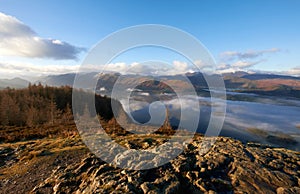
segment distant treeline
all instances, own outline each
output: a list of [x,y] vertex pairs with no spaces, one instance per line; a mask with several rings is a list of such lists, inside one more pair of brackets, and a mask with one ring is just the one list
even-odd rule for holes
[[[56,87],[44,86],[40,84],[36,85],[30,85],[25,89],[12,89],[8,88],[0,91],[0,125],[5,126],[28,126],[30,127],[43,124],[53,124],[71,122],[73,121],[72,107],[72,88],[68,86]],[[78,104],[77,102],[77,110],[82,110],[75,114],[84,114],[84,110],[95,108],[98,115],[107,120],[111,119],[113,115],[111,107],[111,99],[80,90],[76,90],[76,97],[83,100]],[[87,96],[86,95],[95,95],[95,104],[89,105],[84,100]],[[118,102],[114,101],[114,102],[119,104]]]

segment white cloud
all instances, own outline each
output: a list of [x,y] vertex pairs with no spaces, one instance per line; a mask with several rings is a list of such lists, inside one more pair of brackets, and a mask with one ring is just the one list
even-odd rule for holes
[[211,67],[211,64],[206,63],[208,62],[203,62],[205,61],[198,59],[200,60],[196,60],[193,62],[198,68],[202,69],[207,67]]
[[60,74],[74,72],[78,71],[79,65],[35,65],[30,63],[18,62],[0,62],[0,74],[1,78],[25,77],[36,77],[45,75],[56,74]]
[[62,41],[58,40],[52,40],[52,42],[53,44],[62,45],[64,44]]
[[231,67],[230,64],[225,63],[221,63],[220,65],[219,63],[218,70],[223,70],[227,69]]
[[43,38],[38,36],[31,28],[20,21],[14,17],[0,12],[0,39],[1,37],[0,46],[0,56],[15,56],[35,58],[49,58],[58,60],[63,59],[77,59],[77,55],[85,49],[83,49],[72,45],[66,42],[60,40]]
[[269,49],[256,51],[252,50],[244,52],[230,51],[226,51],[220,54],[221,58],[226,61],[235,60],[251,59],[259,57],[267,53],[275,53],[280,51],[280,49],[278,48],[273,48]]
[[299,67],[295,67],[290,69],[290,70],[282,72],[285,74],[295,76],[300,76],[300,65]]
[[167,64],[164,62],[151,61],[147,62],[140,63],[136,62],[130,64],[122,63],[124,62],[118,63],[114,63],[108,64],[104,66],[94,66],[94,68],[101,71],[103,70],[107,72],[118,72],[124,74],[133,74],[154,75],[172,75],[181,74],[194,71],[195,68],[186,62],[174,60],[171,64]]
[[235,62],[231,65],[231,67],[242,68],[240,69],[251,67],[263,61],[264,60],[252,62],[248,61],[242,61],[240,60]]
[[174,60],[176,61],[173,61],[172,65],[168,66],[161,70],[161,74],[169,75],[184,74],[184,73],[196,71],[196,68],[190,65],[186,62],[180,61]]
[[221,60],[221,61],[217,69],[217,72],[222,73],[232,72],[241,71],[248,71],[248,68],[252,67],[256,65],[265,61],[267,60],[265,59],[261,59],[262,56],[267,53],[275,53],[280,51],[280,49],[276,48],[273,48],[269,49],[256,51],[252,50],[245,52],[230,51],[226,51],[220,54]]
[[222,63],[218,66],[217,71],[219,73],[226,73],[230,72],[245,71],[246,69],[246,72],[248,68],[256,65],[264,61],[265,60],[255,61],[253,62],[249,61],[245,61],[239,60],[234,62],[229,64],[230,63]]
[[[0,77],[3,78],[26,77],[26,78],[50,75],[70,73],[75,73],[79,71],[84,72],[117,72],[123,74],[132,74],[155,75],[173,75],[180,74],[192,71],[191,67],[183,62],[177,61],[172,62],[176,65],[165,66],[157,63],[154,65],[148,65],[141,63],[134,62],[130,64],[123,63],[111,63],[106,66],[100,65],[86,65],[82,67],[79,65],[37,65],[30,63],[14,61],[8,61],[4,62],[0,62]],[[260,61],[251,63],[243,62],[238,62],[232,65],[225,63],[221,63],[218,67],[217,73],[225,73],[232,72],[241,71],[254,72],[244,68],[250,67],[260,62]],[[268,72],[259,72],[262,73],[272,73],[285,75],[300,76],[300,66],[286,71]]]
[[60,74],[82,72],[100,72],[98,73],[107,72],[117,72],[123,74],[129,74],[152,75],[171,75],[182,74],[188,72],[192,72],[192,66],[185,62],[179,61],[173,61],[170,65],[163,62],[150,62],[140,63],[136,62],[129,64],[123,63],[125,62],[111,63],[106,65],[102,65],[88,64],[83,66],[77,65],[36,65],[29,62],[11,61],[2,61],[0,64],[0,77],[11,78],[21,76],[32,77],[36,77],[45,75]]
[[187,69],[188,65],[186,62],[177,61],[173,61],[174,69],[175,67],[177,71],[183,71]]
[[188,72],[192,72],[199,71],[198,66],[202,72],[206,72],[206,68],[210,66],[204,63],[203,63],[199,60],[194,62],[198,67],[196,67],[185,61],[183,61],[175,60],[171,63],[156,61],[138,62],[134,62],[130,64],[127,64],[123,62],[115,63],[108,64],[104,66],[94,66],[90,65],[90,67],[94,67],[96,69],[102,71],[105,67],[104,71],[109,72],[118,72],[124,74],[134,74],[155,75],[172,75],[183,74]]

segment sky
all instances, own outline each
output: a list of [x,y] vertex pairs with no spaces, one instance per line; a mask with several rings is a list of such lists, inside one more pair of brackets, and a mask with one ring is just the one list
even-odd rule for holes
[[[172,26],[190,34],[199,40],[208,50],[217,62],[218,72],[228,72],[241,71],[274,73],[300,76],[300,10],[300,0],[249,0],[241,1],[237,0],[161,1],[139,0],[135,1],[131,0],[124,1],[120,0],[79,1],[69,0],[26,0],[22,1],[12,0],[0,0],[0,78],[27,77],[37,77],[43,75],[76,72],[93,47],[110,34],[121,29],[136,25],[147,24],[156,24]],[[141,48],[134,51],[128,51],[112,60],[109,69],[122,72],[126,67],[144,69],[139,63],[152,59],[164,61],[174,68],[168,73],[180,73],[191,70],[184,57],[159,48]]]

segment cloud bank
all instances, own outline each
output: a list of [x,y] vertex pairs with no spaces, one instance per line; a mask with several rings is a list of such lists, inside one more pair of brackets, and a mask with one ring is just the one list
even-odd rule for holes
[[252,67],[265,61],[267,60],[265,59],[261,59],[262,56],[269,53],[276,53],[280,51],[280,49],[278,48],[273,48],[264,50],[253,51],[255,50],[245,52],[229,51],[224,52],[220,54],[220,61],[221,61],[218,67],[218,72],[221,73],[233,72],[240,71],[244,71],[251,67]]
[[300,66],[292,68],[289,70],[282,73],[290,75],[295,76],[300,76]]
[[14,61],[15,62],[0,62],[0,77],[2,78],[6,78],[23,77],[28,78],[55,74],[74,73],[79,69],[79,65],[35,65],[31,63],[18,62]]
[[271,53],[275,53],[280,51],[280,49],[278,48],[271,48],[271,49],[256,51],[252,50],[252,51],[243,52],[231,51],[227,51],[220,54],[222,59],[223,60],[227,61],[234,60],[240,60],[253,59],[265,55],[263,54]]
[[[160,64],[152,65],[148,65],[141,63],[136,62],[129,64],[123,62],[117,63],[111,63],[104,66],[102,65],[87,65],[81,68],[80,65],[36,65],[31,63],[19,62],[13,61],[15,62],[0,62],[0,78],[10,78],[19,77],[32,78],[42,76],[63,74],[70,73],[76,73],[80,70],[82,72],[118,72],[124,74],[132,74],[155,75],[174,75],[181,74],[189,72],[197,71],[184,62],[180,61],[173,61],[173,63],[168,66],[164,66]],[[255,63],[260,63],[260,61],[252,63],[246,63],[238,62],[232,65],[228,64],[223,64],[219,65],[218,73],[235,72],[239,70],[244,70],[240,68],[247,66],[247,67],[255,65]],[[270,73],[296,76],[300,76],[300,66],[285,71],[269,72],[254,71],[260,73]]]
[[[155,75],[173,75],[196,71],[195,67],[191,66],[187,62],[174,60],[171,64],[167,64],[163,62],[155,62],[157,61],[151,62],[153,61],[141,63],[135,62],[130,64],[122,63],[112,63],[105,66],[102,66],[102,68],[105,67],[104,71],[108,71],[117,72],[124,74],[134,74]],[[97,69],[97,67],[94,68]]]
[[17,76],[24,77],[22,76],[30,77],[34,77],[47,75],[62,74],[69,73],[86,72],[100,72],[98,73],[107,72],[117,72],[123,74],[130,74],[153,75],[170,75],[183,74],[187,72],[192,72],[194,71],[193,67],[185,62],[179,61],[174,61],[170,64],[164,64],[157,62],[141,63],[135,62],[128,64],[122,62],[112,63],[105,65],[97,65],[91,64],[82,66],[78,65],[36,65],[31,63],[19,62],[15,61],[11,62],[0,62],[0,77],[12,78]]
[[36,32],[13,16],[7,15],[1,12],[0,13],[0,55],[5,56],[16,56],[34,58],[48,58],[57,60],[70,59],[77,59],[78,54],[84,50],[83,48],[77,47],[63,41],[55,39],[50,39],[39,37]]

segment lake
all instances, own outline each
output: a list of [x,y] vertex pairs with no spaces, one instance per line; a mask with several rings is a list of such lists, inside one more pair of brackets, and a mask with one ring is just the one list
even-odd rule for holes
[[[226,113],[224,123],[220,135],[236,138],[244,142],[256,142],[278,147],[284,147],[295,150],[300,150],[300,128],[296,128],[300,126],[300,101],[295,99],[289,99],[274,97],[261,96],[250,94],[232,92],[227,93],[229,99],[233,96],[239,96],[239,99],[243,99],[243,96],[247,96],[247,101],[238,100],[226,100]],[[142,92],[137,98],[133,97],[130,101],[130,106],[126,105],[125,100],[120,100],[126,112],[131,114],[134,119],[140,123],[147,123],[151,118],[149,111],[157,118],[165,118],[165,107],[167,107],[170,121],[172,126],[176,128],[179,124],[180,120],[187,120],[187,123],[193,123],[194,121],[188,119],[195,118],[195,114],[200,114],[197,130],[198,133],[205,133],[208,125],[211,113],[211,107],[215,105],[209,97],[197,97],[185,96],[179,100],[175,96],[167,100],[163,100],[158,103],[150,100],[145,101],[141,100],[140,96],[146,96]],[[191,106],[195,101],[199,102],[200,111]],[[153,125],[158,125],[162,124],[162,119],[155,119],[159,122],[151,121]],[[181,115],[181,109],[187,110],[185,115]],[[186,124],[184,128],[189,129],[188,124]],[[161,104],[165,105],[162,108]]]

